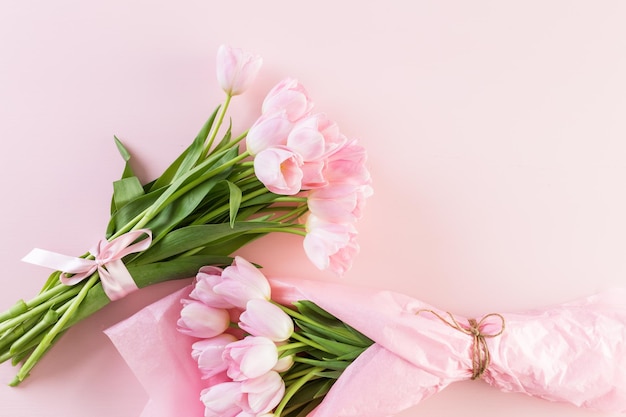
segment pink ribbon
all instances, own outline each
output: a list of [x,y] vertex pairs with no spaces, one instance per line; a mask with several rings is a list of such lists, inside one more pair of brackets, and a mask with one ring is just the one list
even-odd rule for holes
[[[149,248],[152,242],[152,232],[148,229],[139,229],[122,235],[110,241],[104,239],[100,240],[97,246],[89,251],[94,256],[94,260],[69,256],[36,248],[24,257],[21,261],[62,271],[60,279],[64,285],[74,285],[90,276],[97,270],[105,293],[109,299],[113,301],[121,298],[138,289],[136,284],[121,259],[129,254],[143,251]],[[133,244],[138,239],[145,234],[147,238]],[[71,277],[66,276],[73,273]]]

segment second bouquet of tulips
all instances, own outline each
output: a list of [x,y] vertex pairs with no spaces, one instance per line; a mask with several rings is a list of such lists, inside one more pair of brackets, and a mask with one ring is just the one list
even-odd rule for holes
[[313,112],[313,104],[304,87],[295,79],[286,79],[274,87],[265,98],[259,118],[248,130],[236,136],[224,122],[232,98],[244,92],[254,80],[261,66],[261,58],[240,50],[221,46],[217,56],[217,80],[226,94],[225,100],[208,119],[189,147],[154,181],[142,185],[129,165],[130,154],[116,137],[116,144],[126,163],[121,179],[114,182],[110,221],[103,239],[78,258],[35,248],[24,261],[55,269],[38,295],[29,301],[20,301],[0,315],[0,361],[12,360],[13,365],[23,363],[11,385],[19,384],[60,336],[75,323],[136,289],[167,280],[192,277],[202,265],[229,265],[233,252],[255,239],[272,232],[293,233],[304,237],[304,250],[315,266],[341,274],[347,270],[358,250],[355,224],[360,215],[364,201],[371,193],[369,173],[365,166],[366,153],[363,147],[342,135],[336,124],[323,114]]
[[474,319],[450,313],[406,294],[366,287],[285,277],[267,277],[250,262],[238,256],[225,268],[209,266],[199,270],[195,283],[151,305],[105,331],[150,397],[141,417],[205,416],[210,417],[387,417],[398,413],[455,383],[468,380],[481,381],[504,392],[518,392],[539,398],[607,412],[626,412],[626,289],[615,289],[575,301],[517,313],[489,313]]

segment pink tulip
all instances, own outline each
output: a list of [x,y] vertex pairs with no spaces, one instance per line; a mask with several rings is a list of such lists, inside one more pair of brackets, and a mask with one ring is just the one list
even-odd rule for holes
[[217,79],[221,87],[228,95],[233,96],[243,93],[253,82],[262,64],[262,58],[239,49],[232,48],[221,44],[218,50],[217,57]]
[[243,410],[239,405],[244,400],[244,396],[240,382],[224,382],[212,386],[202,391],[200,399],[205,406],[205,417],[235,417]]
[[303,162],[300,156],[292,151],[285,147],[274,147],[266,149],[258,154],[254,160],[254,167],[257,178],[273,193],[284,195],[292,195],[296,194],[300,191],[302,186],[303,172],[301,168]]
[[354,260],[360,251],[360,248],[356,241],[356,236],[351,236],[348,244],[342,247],[337,251],[329,256],[329,269],[339,275],[342,275],[350,269]]
[[317,125],[319,132],[323,135],[325,144],[325,155],[326,157],[334,153],[345,145],[348,141],[345,135],[340,132],[336,123],[328,118],[325,114],[317,114]]
[[336,123],[331,120],[323,113],[318,113],[302,119],[295,124],[287,139],[287,146],[297,152],[301,154],[305,162],[324,159],[331,155],[347,143],[347,138],[340,132]]
[[214,375],[207,378],[206,377],[206,381],[205,386],[210,386],[226,382],[232,382],[232,380],[227,374],[226,370],[223,371],[218,373]]
[[251,155],[255,155],[268,148],[287,144],[287,139],[293,126],[287,117],[286,112],[282,111],[263,115],[258,119],[255,122],[249,130],[246,137],[246,148]]
[[322,270],[328,269],[340,275],[344,273],[350,268],[353,259],[359,251],[359,247],[356,243],[356,229],[352,223],[335,223],[324,220],[311,213],[307,221],[307,233],[303,243],[305,252],[314,265]]
[[366,198],[370,196],[372,192],[371,187],[367,185],[363,186],[341,183],[332,183],[325,187],[312,190],[307,197],[308,206],[311,212],[323,220],[334,222],[353,222],[361,217],[362,211]]
[[277,363],[272,370],[280,373],[285,372],[291,368],[295,362],[294,363],[294,359],[293,355],[289,355],[283,357],[279,359]]
[[304,161],[315,161],[320,159],[324,155],[325,149],[325,143],[323,134],[318,130],[317,117],[311,116],[300,121],[294,125],[287,138],[286,144],[289,148],[300,155]]
[[330,120],[323,114],[314,114],[298,121],[289,134],[287,141],[287,147],[292,151],[300,155],[303,161],[301,168],[303,175],[301,189],[308,190],[326,187],[329,183],[324,172],[326,168],[327,158],[346,144],[346,138],[340,133],[336,124]]
[[349,183],[353,184],[364,185],[370,184],[371,180],[370,175],[366,165],[367,156],[365,148],[357,144],[357,140],[352,140],[340,148],[328,158],[324,174],[329,182]]
[[239,327],[253,336],[263,336],[275,342],[281,342],[286,340],[290,337],[294,330],[293,322],[289,315],[288,315],[276,305],[266,300],[253,299],[248,302],[245,310],[240,317]]
[[192,345],[192,356],[197,362],[203,379],[207,379],[227,370],[227,365],[222,359],[222,355],[225,348],[228,344],[236,341],[237,339],[233,336],[229,334],[223,334],[207,339],[196,342]]
[[233,305],[227,301],[220,295],[214,292],[213,288],[222,281],[222,269],[214,266],[206,266],[201,268],[196,276],[196,282],[194,288],[190,294],[190,298],[200,301],[209,306],[216,308],[229,309],[233,307]]
[[259,377],[244,381],[241,386],[241,390],[244,394],[242,408],[246,411],[256,415],[266,413],[272,410],[279,404],[285,393],[285,384],[280,375],[276,371],[271,371]]
[[307,190],[321,188],[327,186],[328,182],[324,176],[324,171],[325,163],[322,159],[317,161],[307,162],[303,163],[300,168],[302,172],[302,179],[301,190]]
[[229,327],[230,319],[227,310],[210,307],[199,301],[182,299],[183,306],[178,323],[180,332],[194,337],[203,338],[210,338],[218,335],[222,333]]
[[264,100],[262,107],[262,113],[272,113],[278,111],[285,111],[290,121],[294,122],[306,116],[311,112],[313,105],[304,87],[296,79],[287,78],[279,83],[269,92]]
[[235,306],[244,309],[249,300],[254,299],[262,299],[269,300],[271,295],[270,285],[264,275],[253,265],[241,257],[237,256],[230,267],[225,268],[222,274],[222,282],[217,284],[213,289],[215,293],[223,297],[226,301]]
[[226,346],[223,355],[223,359],[227,365],[227,375],[235,381],[242,381],[248,379],[259,377],[268,372],[276,365],[278,358],[277,348],[274,342],[267,338],[254,336],[248,336],[241,340],[233,342]]

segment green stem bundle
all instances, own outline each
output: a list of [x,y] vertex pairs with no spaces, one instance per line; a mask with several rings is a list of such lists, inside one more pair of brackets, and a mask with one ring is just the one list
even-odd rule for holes
[[[246,138],[246,132],[232,140],[229,126],[222,139],[216,141],[231,98],[227,96],[225,103],[213,113],[192,143],[155,181],[142,185],[134,174],[129,164],[130,154],[116,137],[116,144],[126,162],[122,178],[115,182],[111,208],[111,216],[106,233],[107,240],[111,240],[130,231],[147,228],[152,231],[153,238],[151,246],[146,251],[127,256],[122,260],[139,288],[168,280],[192,277],[204,265],[224,266],[231,263],[230,255],[242,246],[268,233],[280,232],[304,235],[304,228],[296,220],[307,212],[306,199],[286,199],[270,192],[256,178],[247,152],[239,152],[239,142]],[[13,365],[24,362],[11,385],[17,385],[29,375],[33,368],[56,341],[75,323],[99,310],[110,302],[104,292],[97,272],[75,286],[66,286],[59,281],[62,272],[56,271],[50,275],[38,296],[27,302],[21,300],[0,315],[0,361],[12,360]],[[89,253],[82,258],[94,258]]]
[[321,402],[326,394],[345,369],[364,351],[374,342],[310,301],[300,301],[293,304],[293,308],[276,304],[294,320],[295,329],[289,340],[278,347],[279,357],[293,356],[294,365],[280,375],[285,383],[285,394],[273,413],[274,417],[305,417]]

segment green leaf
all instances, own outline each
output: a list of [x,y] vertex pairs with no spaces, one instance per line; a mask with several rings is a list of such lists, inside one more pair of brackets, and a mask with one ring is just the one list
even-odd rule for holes
[[143,264],[164,260],[184,253],[190,251],[199,249],[222,239],[235,237],[249,233],[265,233],[268,228],[276,229],[284,226],[280,223],[268,222],[257,222],[249,221],[247,222],[236,222],[233,227],[225,223],[216,224],[196,225],[184,227],[170,232],[164,238],[142,253],[136,262]]
[[230,255],[245,245],[265,235],[265,232],[254,232],[252,231],[244,234],[239,234],[222,239],[205,246],[196,253],[201,254]]
[[264,205],[272,203],[278,197],[280,197],[278,195],[271,193],[268,189],[267,193],[262,195],[258,196],[246,201],[244,205],[245,206]]
[[235,222],[237,218],[237,214],[242,200],[242,192],[240,188],[235,184],[227,180],[222,180],[219,184],[225,184],[229,191],[229,212],[230,224],[231,228],[234,227]]
[[154,218],[146,224],[147,228],[151,229],[155,238],[154,242],[156,242],[167,233],[178,226],[179,224],[190,216],[207,195],[214,188],[218,181],[214,180],[208,180],[191,189],[181,197],[171,202]]
[[[227,177],[229,170],[227,169],[217,174],[211,174],[214,168],[233,158],[238,149],[233,149],[203,161],[203,163],[184,175],[175,180],[173,183],[167,186],[152,190],[145,194],[131,201],[112,215],[107,228],[107,238],[111,236],[131,222],[144,212],[150,212],[154,216],[151,220],[154,224],[158,224],[167,220],[168,213],[159,213],[166,209],[168,205],[173,204],[176,200],[172,200],[174,193],[186,187],[190,189],[186,194],[190,193],[196,195],[192,192],[194,188],[200,188],[200,193],[205,190],[206,185],[202,185],[202,183],[212,178],[219,180]],[[188,202],[182,204],[187,207],[189,206]],[[177,210],[176,206],[168,210]],[[202,181],[203,174],[207,178]],[[160,215],[161,219],[154,219]],[[167,226],[163,228],[167,231]],[[195,182],[199,184],[192,184]]]
[[350,362],[344,361],[339,361],[327,359],[321,360],[312,359],[310,358],[298,357],[294,359],[297,360],[296,361],[318,367],[334,370],[338,370],[342,371],[346,369],[350,364]]
[[294,303],[299,312],[304,315],[311,318],[319,318],[334,322],[340,322],[337,318],[320,307],[316,304],[308,300],[301,300]]
[[114,135],[114,140],[117,148],[120,154],[125,162],[125,167],[121,178],[125,178],[135,176],[130,165],[131,154],[125,147],[121,141]]
[[151,190],[154,190],[168,185],[195,166],[202,156],[203,146],[208,136],[219,108],[219,105],[206,122],[192,143],[164,172],[153,184]]
[[361,338],[356,337],[352,332],[348,331],[342,323],[338,326],[332,325],[328,323],[313,323],[296,320],[298,326],[304,330],[308,336],[314,336],[325,339],[335,341],[352,346],[362,347],[371,345],[371,341],[365,337]]
[[287,417],[293,416],[296,417],[306,417],[321,401],[335,381],[328,379],[318,379],[307,382],[288,400],[285,410],[280,416]]
[[115,136],[114,135],[114,140],[120,154],[126,163],[130,160],[131,156],[130,152],[126,149],[122,142]]
[[[335,380],[337,379],[342,375],[343,371],[337,370],[333,371],[323,371],[318,373],[319,377],[326,378],[330,380]],[[328,381],[331,382],[335,382],[333,381]]]
[[143,195],[129,202],[118,210],[111,216],[106,232],[106,237],[108,238],[114,234],[135,218],[145,210],[152,206],[157,199],[162,195],[166,188],[162,188]]
[[[135,175],[130,164],[131,155],[129,151],[125,147],[121,141],[114,135],[114,140],[117,148],[120,154],[125,162],[124,169],[122,174],[121,179],[135,177]],[[111,206],[110,210],[112,216],[121,206],[118,205],[114,196],[111,201]]]
[[144,189],[136,176],[130,176],[113,182],[113,201],[117,211],[118,210],[133,200],[143,195],[144,195]]
[[[297,325],[302,328],[304,335],[315,342],[324,347],[325,350],[332,353],[335,357],[339,357],[350,354],[356,349],[361,349],[360,347],[356,347],[349,343],[343,343],[328,337],[323,336],[319,336],[307,330],[308,326],[296,320]],[[331,337],[337,337],[334,333]]]
[[[302,408],[298,414],[293,417],[306,417],[322,402],[323,398],[318,398],[320,399],[315,399],[306,404],[306,406]],[[291,413],[290,415],[286,415],[283,417],[291,417]]]
[[232,258],[227,256],[194,255],[161,262],[138,265],[129,264],[127,268],[138,287],[143,288],[153,284],[169,280],[191,278],[195,276],[200,268],[207,265],[211,265],[223,267],[232,264]]
[[183,173],[169,185],[158,190],[164,190],[149,208],[146,216],[151,220],[167,207],[182,196],[188,194],[200,186],[207,181],[226,178],[233,166],[225,165],[236,157],[238,152],[237,148],[233,148],[222,152],[205,159],[199,164],[187,172]]
[[215,147],[212,152],[215,152],[220,150],[226,146],[228,146],[231,139],[232,133],[232,119],[230,119],[228,128],[226,132],[222,138]]

